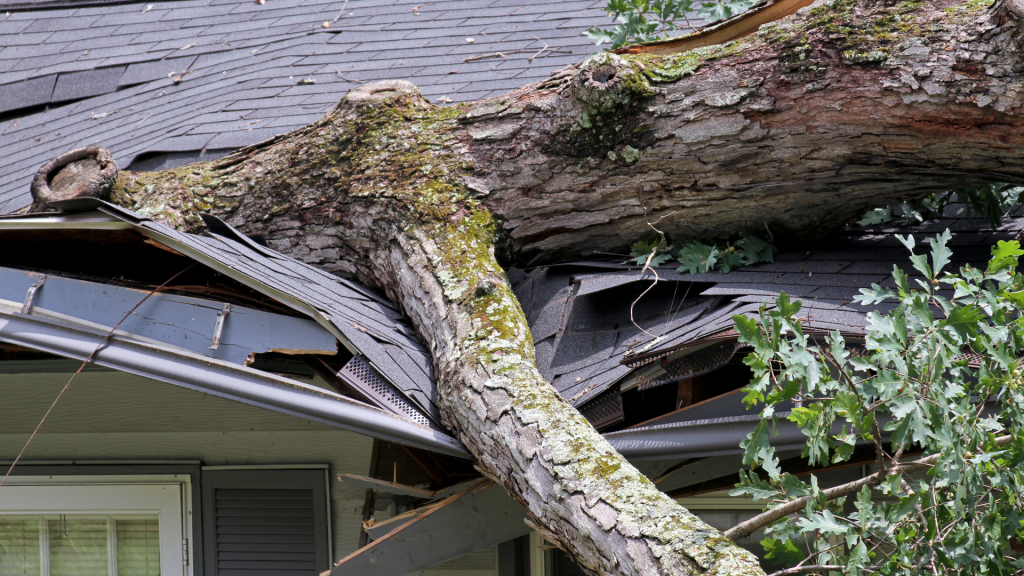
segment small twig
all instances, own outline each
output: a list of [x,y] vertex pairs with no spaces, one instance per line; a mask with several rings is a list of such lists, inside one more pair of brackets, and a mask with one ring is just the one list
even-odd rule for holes
[[154,114],[150,113],[144,118],[135,125],[135,128],[137,128],[149,118]]
[[[513,50],[469,57],[465,58],[463,62],[469,62],[491,58],[506,58],[506,55],[524,53],[533,53],[533,49],[516,49]],[[545,44],[541,51],[533,54],[528,60],[532,62],[536,58],[540,56],[543,52],[554,53],[572,54],[572,50],[566,49],[551,49]]]
[[365,84],[365,82],[360,80],[347,78],[347,77],[342,74],[339,70],[336,70],[337,75],[341,78],[345,80],[350,82],[354,82],[360,84]]
[[646,224],[657,233],[660,237],[658,245],[654,247],[648,256],[640,273],[641,279],[648,270],[652,271],[655,277],[651,285],[634,300],[630,308],[630,319],[634,326],[646,335],[653,338],[657,338],[654,334],[639,326],[634,319],[634,309],[636,304],[652,289],[658,284],[660,278],[656,270],[650,267],[651,262],[658,251],[664,244],[666,240],[665,234],[654,226],[663,219],[674,214],[674,211],[659,218],[652,224],[647,218],[647,208],[642,196],[638,193],[643,210]]
[[[480,60],[497,57],[505,58],[505,53],[498,52],[489,54],[470,57],[464,58],[463,62],[468,62]],[[509,53],[514,53],[513,51]]]
[[337,21],[343,16],[349,0],[345,0],[339,14],[330,22],[333,23]]
[[542,55],[546,51],[548,50],[548,44],[535,36],[534,37],[537,41],[543,43],[543,46],[540,51],[539,51],[527,60],[531,62],[536,58]]
[[0,479],[0,487],[2,487],[49,415],[63,395],[69,388],[75,378],[94,357],[125,320],[135,312],[151,296],[162,289],[183,274],[199,263],[193,263],[173,276],[158,287],[152,290],[121,319],[102,339],[70,378],[41,419],[2,479]]
[[786,569],[772,573],[768,576],[786,576],[814,572],[823,572],[837,570],[843,570],[846,566],[834,565],[806,565],[808,566],[803,566]]

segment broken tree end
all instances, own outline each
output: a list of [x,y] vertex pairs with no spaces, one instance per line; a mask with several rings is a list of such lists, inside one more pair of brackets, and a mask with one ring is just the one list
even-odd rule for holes
[[36,202],[67,211],[74,211],[71,207],[72,201],[90,198],[106,200],[118,173],[118,168],[111,154],[104,147],[90,146],[69,151],[49,161],[38,170],[31,184],[31,194]]

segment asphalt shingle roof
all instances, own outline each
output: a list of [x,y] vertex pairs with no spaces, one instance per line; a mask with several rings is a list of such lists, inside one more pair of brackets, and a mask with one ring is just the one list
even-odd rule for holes
[[[604,0],[570,0],[554,3],[541,0],[268,0],[263,5],[247,0],[167,0],[136,3],[0,12],[0,186],[0,214],[27,206],[30,177],[44,162],[69,149],[98,143],[111,150],[119,166],[126,169],[138,156],[169,152],[196,152],[180,161],[198,159],[199,151],[224,153],[309,124],[330,110],[346,92],[364,82],[386,79],[409,79],[431,100],[446,97],[460,103],[494,95],[537,81],[597,50],[582,31],[609,21],[603,10]],[[467,57],[493,56],[466,62]],[[311,78],[316,84],[299,84]]]

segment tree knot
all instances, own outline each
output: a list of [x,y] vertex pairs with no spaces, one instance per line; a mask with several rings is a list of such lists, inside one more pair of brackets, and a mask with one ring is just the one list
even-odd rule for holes
[[593,111],[610,112],[653,95],[654,91],[645,76],[623,57],[609,53],[602,53],[592,57],[582,65],[574,83],[574,93],[576,98],[589,106]]
[[475,289],[475,295],[478,297],[484,297],[494,293],[498,288],[498,284],[492,279],[488,277],[485,277],[478,282]]

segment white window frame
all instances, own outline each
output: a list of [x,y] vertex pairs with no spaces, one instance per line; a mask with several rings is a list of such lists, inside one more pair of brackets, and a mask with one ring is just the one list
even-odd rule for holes
[[[159,524],[161,576],[192,576],[192,539],[191,478],[186,475],[135,476],[12,476],[0,489],[0,516],[26,515],[58,518],[61,514],[78,518],[132,518],[157,516]],[[48,554],[41,558],[44,576],[48,574]],[[45,545],[46,535],[40,533],[41,546]],[[116,561],[111,569],[112,576],[116,573]]]

